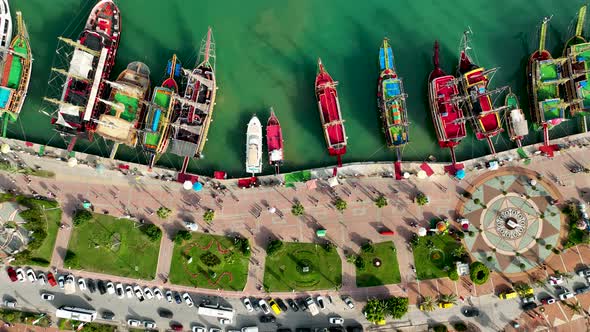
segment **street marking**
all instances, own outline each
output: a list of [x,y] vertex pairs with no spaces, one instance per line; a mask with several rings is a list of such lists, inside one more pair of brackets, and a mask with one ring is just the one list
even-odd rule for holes
[[578,246],[575,246],[575,248],[579,256],[581,263],[585,265],[585,263],[583,259],[583,257],[580,252]]

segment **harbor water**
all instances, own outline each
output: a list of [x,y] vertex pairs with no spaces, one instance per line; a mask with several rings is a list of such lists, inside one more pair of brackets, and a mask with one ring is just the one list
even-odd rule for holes
[[[378,50],[384,36],[390,38],[398,74],[404,79],[410,125],[410,143],[403,149],[403,159],[419,161],[431,156],[443,161],[450,159],[448,151],[438,147],[429,111],[427,92],[427,77],[432,68],[432,52],[434,39],[440,40],[442,67],[449,73],[455,73],[463,30],[471,29],[471,44],[477,63],[486,67],[500,67],[492,82],[492,86],[508,85],[517,93],[526,115],[530,119],[525,82],[525,67],[528,56],[538,45],[538,31],[542,17],[553,15],[547,35],[548,49],[556,56],[561,55],[563,44],[573,32],[580,1],[526,0],[472,1],[403,0],[399,1],[371,0],[362,2],[330,0],[320,2],[312,0],[253,0],[249,1],[227,0],[209,2],[178,0],[120,0],[122,34],[116,65],[110,76],[113,80],[131,61],[142,61],[151,68],[152,87],[162,81],[167,60],[176,53],[186,69],[194,67],[200,43],[209,25],[213,27],[217,53],[216,72],[219,89],[216,106],[203,159],[190,161],[189,171],[208,175],[214,170],[225,170],[232,176],[244,176],[246,124],[254,112],[265,125],[272,105],[281,123],[285,144],[285,171],[329,165],[336,162],[327,153],[314,94],[314,80],[319,56],[335,80],[339,81],[338,89],[349,145],[342,162],[395,160],[395,152],[386,148],[377,111]],[[52,128],[49,117],[41,112],[50,70],[56,58],[57,37],[62,35],[76,40],[95,1],[91,0],[10,0],[11,12],[21,11],[29,31],[34,58],[32,79],[26,103],[17,122],[9,126],[9,137],[65,148],[66,143]],[[486,141],[476,141],[471,131],[456,151],[459,160],[488,154]],[[112,144],[97,137],[94,141],[78,140],[75,150],[108,157]],[[552,139],[579,132],[579,122],[573,119],[550,131]],[[117,159],[136,162],[145,160],[145,153],[121,145]],[[493,139],[498,151],[513,148],[513,144],[504,133]],[[170,167],[180,167],[181,158],[165,154],[158,163]],[[542,141],[542,133],[532,131],[524,144]],[[273,172],[264,155],[265,173]],[[495,102],[498,107],[505,101],[501,95]]]

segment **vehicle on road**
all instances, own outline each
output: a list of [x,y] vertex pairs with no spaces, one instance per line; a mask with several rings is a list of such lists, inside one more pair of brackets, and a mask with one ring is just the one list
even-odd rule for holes
[[4,302],[4,306],[8,307],[9,308],[16,308],[17,304],[16,300],[5,300]]
[[277,315],[279,315],[283,312],[282,311],[274,299],[270,298],[272,299],[269,299],[268,303],[273,312]]
[[474,307],[466,307],[461,310],[462,314],[466,317],[475,317],[479,316],[480,313],[478,309]]
[[24,282],[26,279],[25,273],[23,269],[22,268],[18,268],[16,271],[17,278],[19,282]]
[[143,326],[147,329],[156,329],[157,326],[155,322],[150,320],[147,320],[143,321]]
[[550,296],[548,297],[546,297],[540,300],[542,304],[548,305],[552,304],[556,302],[556,299]]
[[287,299],[287,302],[290,307],[294,312],[298,312],[299,311],[299,307],[296,302],[292,299]]
[[58,281],[59,287],[60,289],[64,289],[65,285],[65,279],[63,275],[61,275],[58,277]]
[[278,298],[279,299],[275,299],[276,302],[281,310],[286,312],[287,310],[288,312],[288,308],[287,306],[282,299]]
[[222,325],[226,325],[231,324],[231,320],[224,318],[218,318],[218,322]]
[[163,318],[171,319],[173,316],[173,312],[169,310],[164,308],[160,308],[158,311],[159,316]]
[[28,280],[33,283],[37,281],[37,278],[35,272],[31,269],[30,268],[26,271],[26,275]]
[[548,280],[549,284],[554,286],[563,284],[565,282],[563,276],[559,275],[560,276],[550,276]]
[[206,332],[206,328],[203,326],[198,325],[194,325],[193,327],[192,325],[192,332]]
[[[242,332],[259,332],[259,330],[257,326],[250,326],[248,327],[244,327],[239,331]],[[280,330],[281,329],[277,330],[277,332]]]
[[57,318],[62,318],[72,320],[72,319],[83,322],[91,322],[95,320],[97,316],[97,312],[95,310],[76,307],[70,306],[61,306],[56,310],[55,314]]
[[499,298],[502,299],[512,299],[518,297],[518,293],[516,291],[512,290],[507,290],[509,291],[505,291],[499,294]]
[[96,291],[96,286],[94,280],[90,279],[86,279],[87,287],[90,293],[95,293]]
[[100,294],[102,295],[106,294],[107,291],[105,285],[104,281],[100,280],[97,282],[97,286]]
[[128,285],[125,288],[125,292],[128,299],[130,299],[134,297],[134,294],[132,286]]
[[43,286],[47,284],[47,279],[45,273],[41,272],[37,275],[37,279],[39,283],[39,284]]
[[101,318],[107,320],[113,320],[115,316],[116,315],[112,312],[108,310],[103,310],[101,314]]
[[249,298],[244,298],[243,297],[242,302],[244,306],[248,312],[253,312],[254,310],[254,309]]
[[335,325],[342,325],[344,322],[343,318],[339,316],[332,316],[334,317],[329,317],[329,323]]
[[137,327],[141,326],[141,321],[134,319],[128,319],[127,321],[127,325],[129,325],[131,327]]
[[310,314],[313,316],[319,314],[319,310],[315,302],[312,297],[308,297],[305,301],[307,307],[310,311]]
[[16,274],[16,270],[15,272],[14,268],[9,266],[6,270],[10,280],[12,281],[10,282],[15,282],[19,279],[18,278]]
[[137,298],[140,302],[143,302],[145,299],[142,291],[140,287],[136,285],[133,288],[135,294]]
[[169,303],[172,303],[173,301],[172,292],[169,290],[168,289],[165,293],[166,299]]
[[121,283],[117,283],[115,287],[115,290],[117,295],[119,299],[123,299],[125,296],[124,288],[122,284]]
[[55,297],[53,294],[44,292],[45,293],[41,293],[41,298],[44,300],[48,301],[52,301]]
[[265,300],[264,299],[260,299],[258,303],[261,309],[265,315],[266,315],[270,314],[271,310],[269,306]]
[[157,300],[161,300],[163,299],[163,295],[161,290],[159,288],[155,287],[154,286],[153,291],[154,295]]
[[115,287],[113,283],[112,282],[108,282],[106,287],[107,293],[111,295],[115,294]]
[[534,302],[527,302],[529,303],[524,303],[522,306],[522,310],[527,311],[535,309],[538,305]]
[[176,304],[178,304],[182,303],[182,299],[179,293],[178,292],[174,292],[174,297]]
[[193,307],[194,305],[194,303],[191,296],[187,293],[186,292],[182,294],[182,297],[185,302],[188,305],[186,306]]
[[173,331],[182,331],[184,326],[179,323],[171,323],[170,326]]
[[150,300],[154,298],[153,292],[152,291],[149,287],[145,287],[143,291],[146,298]]
[[270,315],[261,315],[259,319],[261,323],[274,323],[276,322],[276,318],[274,316]]
[[344,303],[346,304],[348,308],[353,309],[355,308],[354,302],[350,296],[347,296],[343,298]]
[[559,295],[560,300],[564,301],[564,300],[575,297],[574,296],[574,294],[566,289],[564,289],[565,291]]
[[85,280],[83,278],[79,278],[78,280],[78,284],[79,288],[81,291],[85,291],[87,288]]
[[323,310],[326,308],[325,303],[325,301],[323,297],[321,296],[317,296],[316,299],[316,301],[320,309]]

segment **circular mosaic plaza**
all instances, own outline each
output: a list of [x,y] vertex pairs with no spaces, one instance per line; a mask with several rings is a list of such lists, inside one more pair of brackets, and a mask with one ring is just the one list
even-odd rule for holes
[[560,235],[561,217],[557,207],[550,204],[551,198],[559,194],[556,187],[544,180],[532,179],[529,170],[513,168],[487,173],[474,181],[474,185],[469,191],[471,195],[470,199],[464,199],[458,208],[459,213],[470,221],[469,229],[471,235],[466,235],[464,240],[467,248],[476,259],[485,263],[493,269],[507,273],[513,273],[532,268],[537,266],[552,254],[551,250],[557,243]]

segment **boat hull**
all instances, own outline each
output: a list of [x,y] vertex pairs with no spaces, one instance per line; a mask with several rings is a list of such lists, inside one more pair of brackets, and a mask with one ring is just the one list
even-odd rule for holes
[[282,130],[278,119],[274,113],[274,111],[271,111],[271,115],[267,122],[266,130],[267,146],[268,152],[269,164],[273,166],[279,166],[283,164],[283,160],[284,156],[283,151],[283,141]]
[[254,115],[249,122],[247,127],[246,138],[246,159],[245,168],[247,173],[254,174],[262,172],[262,127],[259,119]]
[[335,156],[340,156],[346,153],[347,145],[347,139],[341,113],[340,105],[336,88],[336,83],[324,68],[320,60],[318,65],[319,69],[315,83],[316,97],[318,105],[318,109],[325,139],[329,154]]

